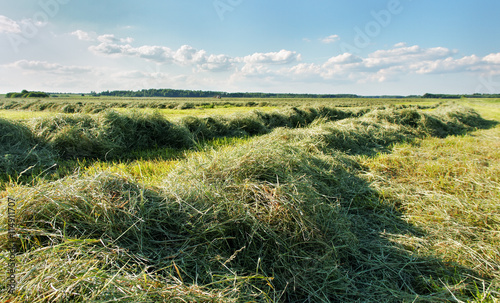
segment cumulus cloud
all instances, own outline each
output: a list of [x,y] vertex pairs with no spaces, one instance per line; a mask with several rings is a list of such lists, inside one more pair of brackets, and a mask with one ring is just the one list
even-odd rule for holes
[[0,33],[21,33],[21,28],[19,24],[15,21],[5,16],[1,15],[0,16]]
[[79,40],[86,41],[92,41],[94,40],[89,33],[81,30],[78,30],[73,32],[70,34],[76,36]]
[[460,72],[470,70],[479,69],[480,67],[481,59],[475,55],[470,55],[472,56],[467,56],[457,59],[450,57],[443,59],[431,61],[425,61],[417,63],[412,64],[411,68],[416,71],[417,74],[440,73]]
[[367,66],[378,67],[391,66],[397,64],[407,64],[422,61],[437,60],[449,57],[450,56],[456,54],[456,52],[443,47],[427,48],[422,48],[417,45],[411,46],[407,46],[403,44],[397,44],[394,48],[387,50],[379,50],[369,54],[365,61]]
[[[99,35],[95,40],[95,45],[90,46],[89,50],[98,55],[120,57],[135,57],[158,63],[174,64],[183,67],[193,67],[190,75],[195,75],[199,72],[216,72],[233,71],[229,79],[243,81],[250,79],[261,81],[299,81],[303,80],[327,83],[333,80],[345,83],[356,83],[381,82],[395,80],[411,74],[417,75],[462,72],[492,73],[499,70],[500,54],[491,54],[481,58],[475,55],[457,57],[458,51],[442,47],[425,48],[418,45],[408,45],[404,43],[399,43],[387,49],[378,50],[363,56],[353,54],[348,52],[331,57],[322,62],[302,62],[302,55],[294,51],[284,49],[274,52],[256,52],[240,57],[233,57],[223,54],[211,54],[204,50],[188,45],[183,45],[176,50],[165,46],[152,45],[132,46],[133,38],[120,38],[110,34]],[[138,72],[120,75],[124,78],[132,78],[151,77],[151,75]],[[71,33],[82,40],[88,39],[89,35],[81,30]],[[326,43],[338,41],[339,37],[335,34],[321,40]],[[217,77],[225,75],[221,72]]]
[[382,82],[397,79],[409,74],[438,74],[458,72],[486,72],[491,74],[500,69],[496,64],[500,64],[500,53],[488,55],[482,58],[473,55],[456,58],[457,51],[441,47],[429,48],[423,48],[417,45],[408,46],[404,43],[399,43],[386,50],[378,50],[363,57],[348,53],[341,54],[330,58],[322,64],[313,64],[301,63],[281,71],[282,76],[289,75],[294,78],[301,77],[305,78],[318,77],[324,80],[348,80],[359,83],[376,82]]
[[203,63],[206,59],[206,51],[202,50],[198,50],[188,45],[182,45],[173,55],[173,57],[177,63],[184,65],[195,64]]
[[322,39],[321,40],[322,43],[329,44],[334,43],[340,40],[340,37],[337,35],[331,35]]
[[363,62],[363,59],[355,55],[349,53],[345,53],[334,57],[331,57],[324,65],[324,66],[328,66],[340,64],[347,64],[358,63]]
[[319,78],[322,72],[322,67],[319,65],[312,63],[300,63],[288,69],[284,69],[280,71],[281,75],[285,77],[287,76],[291,76],[295,78],[301,78],[299,77],[306,78]]
[[109,55],[124,55],[128,54],[129,50],[131,49],[131,45],[121,45],[110,43],[100,43],[102,44],[90,46],[89,48],[92,52],[96,54]]
[[496,64],[500,64],[500,53],[493,53],[495,54],[490,54],[484,57],[483,60],[484,61],[490,63]]
[[98,38],[96,39],[102,43],[131,43],[135,40],[134,39],[129,37],[125,38],[116,38],[115,35],[111,34],[104,34],[106,35],[101,35],[97,37]]
[[228,56],[222,54],[218,55],[213,55],[213,54],[208,56],[204,62],[199,65],[200,69],[207,71],[223,71],[231,69],[233,65],[232,59]]
[[138,47],[134,47],[129,44],[134,40],[130,38],[120,39],[110,34],[98,36],[97,40],[101,43],[97,45],[90,46],[89,50],[95,54],[110,56],[127,56],[140,58],[160,63],[174,63],[181,66],[197,66],[199,70],[208,71],[223,71],[228,70],[234,66],[235,59],[223,54],[209,54],[204,50],[200,50],[188,45],[182,45],[177,51],[164,46],[145,45]]
[[394,48],[387,50],[378,50],[374,52],[369,55],[370,58],[395,58],[393,57],[402,58],[400,57],[407,58],[412,57],[422,59],[422,58],[429,59],[441,58],[447,56],[454,54],[457,51],[452,51],[446,48],[442,47],[438,47],[425,49],[417,45],[411,46],[407,46],[403,43],[397,43]]
[[122,54],[126,55],[135,56],[140,58],[162,63],[169,62],[173,61],[173,52],[170,48],[161,46],[143,46],[136,48],[131,47],[128,45],[122,47],[121,50]]
[[287,64],[299,61],[301,60],[301,55],[294,51],[290,51],[282,49],[278,52],[259,53],[255,53],[244,57],[238,60],[248,64]]

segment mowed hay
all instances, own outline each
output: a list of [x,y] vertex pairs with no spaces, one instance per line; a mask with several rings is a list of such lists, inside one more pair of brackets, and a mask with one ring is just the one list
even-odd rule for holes
[[54,163],[54,155],[50,150],[43,146],[43,142],[36,139],[28,128],[20,123],[0,118],[0,174],[12,175],[13,176],[35,167],[44,168]]
[[228,116],[194,117],[189,116],[181,119],[180,125],[186,127],[198,141],[211,139],[219,137],[251,136],[265,134],[279,127],[286,127],[291,128],[304,127],[311,124],[314,120],[321,119],[327,121],[334,121],[363,115],[366,111],[342,111],[337,109],[321,106],[319,107],[302,107],[304,108],[291,107],[271,112],[264,112],[257,110],[244,114],[235,114]]
[[[149,189],[130,181],[125,177],[106,174],[91,176],[75,176],[35,188],[16,188],[14,196],[18,202],[17,223],[30,230],[27,244],[35,249],[39,241],[44,246],[65,243],[67,238],[100,239],[108,246],[116,246],[128,252],[117,260],[118,268],[130,262],[142,261],[133,273],[126,266],[119,275],[136,277],[149,266],[148,277],[154,273],[162,276],[173,285],[213,285],[209,293],[227,293],[227,298],[249,299],[284,296],[290,300],[305,298],[320,284],[325,290],[315,296],[324,300],[332,293],[348,286],[348,281],[337,268],[340,259],[347,261],[356,245],[356,240],[346,227],[350,224],[341,213],[335,199],[319,195],[315,186],[334,188],[335,181],[345,172],[340,163],[305,153],[296,147],[255,142],[235,150],[230,149],[209,155],[204,159],[190,158],[169,175],[162,189]],[[59,287],[70,287],[71,292],[81,291],[88,282],[75,277],[58,283]],[[235,282],[242,293],[232,294],[226,289]],[[54,256],[49,260],[59,260],[66,251],[54,249]],[[95,299],[103,299],[115,291],[110,287]],[[38,285],[38,289],[47,290],[42,294],[55,296],[51,288]],[[92,297],[96,291],[90,288],[81,295]],[[90,251],[87,262],[89,267],[96,258]],[[335,177],[329,178],[327,172],[336,173]],[[27,279],[36,279],[35,271]],[[317,180],[313,174],[325,175]],[[101,246],[96,253],[104,251]],[[290,282],[289,291],[284,292]],[[281,294],[272,288],[280,289]]]
[[171,123],[158,113],[149,114],[134,111],[129,114],[120,114],[113,111],[109,111],[95,116],[78,114],[71,116],[59,116],[32,120],[29,125],[35,135],[48,142],[48,144],[64,158],[93,157],[97,158],[114,157],[126,152],[133,150],[157,147],[164,147],[185,148],[192,145],[192,138],[190,133],[184,128]]
[[[388,240],[388,235],[419,235],[420,231],[405,222],[394,207],[386,205],[383,196],[357,175],[364,169],[344,151],[357,155],[374,152],[398,141],[425,136],[425,132],[407,123],[396,124],[383,119],[368,116],[333,122],[313,122],[310,127],[298,129],[281,128],[236,146],[195,154],[179,162],[157,189],[134,181],[130,176],[105,173],[76,175],[31,187],[21,186],[9,187],[6,193],[17,200],[17,223],[25,240],[18,271],[24,282],[19,286],[20,295],[32,302],[130,300],[149,302],[203,301],[224,302],[348,302],[371,301],[394,302],[467,300],[472,299],[470,285],[460,286],[467,277],[479,278],[474,271],[447,264],[437,259],[421,257]],[[363,132],[346,145],[341,141],[358,132]],[[396,110],[393,115],[406,114]],[[6,224],[3,214],[1,224]]]
[[323,124],[324,136],[323,142],[327,147],[346,152],[353,155],[362,154],[372,155],[378,152],[385,152],[394,143],[432,136],[441,137],[460,134],[479,128],[488,127],[492,123],[483,119],[475,112],[468,108],[453,106],[441,106],[438,111],[431,113],[426,113],[413,109],[398,109],[394,107],[382,108],[369,111],[360,117],[344,119],[333,123]]
[[108,111],[94,115],[81,114],[63,115],[47,118],[40,118],[25,122],[36,136],[42,141],[47,142],[50,147],[63,158],[113,158],[133,150],[167,147],[183,149],[191,147],[197,142],[208,140],[219,137],[241,137],[265,134],[277,127],[303,127],[309,125],[316,119],[337,120],[360,115],[359,113],[319,107],[320,108],[290,108],[270,114],[256,111],[247,114],[227,116],[214,116],[205,118],[185,117],[177,124],[168,121],[159,112],[149,113],[138,111],[132,111],[126,114]]

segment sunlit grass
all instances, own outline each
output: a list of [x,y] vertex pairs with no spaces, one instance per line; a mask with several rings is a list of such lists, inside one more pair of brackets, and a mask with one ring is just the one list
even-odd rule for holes
[[[248,113],[249,112],[256,109],[263,112],[269,112],[278,109],[278,107],[217,107],[213,108],[185,109],[135,109],[137,110],[151,113],[154,111],[158,111],[168,119],[177,120],[185,116],[205,117],[215,115],[227,115]],[[16,120],[50,117],[56,116],[58,112],[44,111],[14,110],[0,110],[0,118]],[[113,109],[121,113],[126,113],[131,110],[128,108],[115,108]]]
[[387,204],[401,212],[405,220],[425,232],[425,236],[414,236],[386,235],[392,240],[420,255],[437,256],[444,260],[477,270],[484,276],[495,280],[496,296],[500,286],[500,204],[500,127],[488,130],[482,130],[463,136],[454,136],[443,139],[434,138],[419,140],[415,142],[396,145],[391,153],[372,158],[366,158],[363,162],[369,169],[366,176],[378,191],[382,193]]
[[31,119],[41,117],[52,117],[58,114],[54,112],[44,111],[39,111],[17,110],[0,110],[0,118],[2,118],[16,120]]
[[482,116],[487,119],[491,119],[493,120],[500,121],[500,99],[467,99],[464,103],[464,105],[469,106],[475,109]]
[[[280,108],[276,107],[258,107],[260,108],[252,107],[216,107],[214,108],[205,108],[183,109],[141,109],[141,111],[149,112],[158,111],[168,119],[177,120],[180,118],[187,116],[202,117],[217,115],[223,115],[242,114],[250,112],[257,109],[260,111],[267,112],[274,111]],[[117,112],[127,113],[131,109],[122,108],[116,108]]]
[[[18,200],[17,220],[25,248],[19,256],[18,274],[24,278],[18,287],[23,300],[32,302],[85,300],[89,301],[192,302],[350,302],[369,301],[392,302],[478,301],[493,302],[499,298],[500,231],[500,127],[473,131],[477,127],[491,127],[470,109],[444,106],[430,112],[413,108],[384,107],[356,115],[332,111],[336,115],[346,114],[331,120],[321,118],[294,128],[275,128],[261,136],[225,137],[198,141],[188,148],[159,147],[130,150],[115,159],[66,159],[28,184],[12,181],[0,194],[0,198],[11,196]],[[259,125],[240,121],[228,124],[258,134]],[[203,120],[190,119],[183,122],[195,130]],[[136,125],[151,127],[144,119],[158,119],[148,113]],[[487,112],[488,104],[471,103]],[[489,119],[498,119],[494,111],[489,111]]]

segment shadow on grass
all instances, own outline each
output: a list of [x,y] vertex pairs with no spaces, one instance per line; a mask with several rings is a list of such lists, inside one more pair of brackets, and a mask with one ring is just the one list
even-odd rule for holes
[[[18,210],[19,225],[31,231],[43,231],[43,235],[29,240],[36,248],[40,240],[45,247],[73,239],[97,239],[107,247],[114,247],[101,259],[114,261],[102,267],[110,270],[109,277],[123,273],[119,279],[123,284],[134,283],[138,275],[145,274],[150,281],[147,296],[154,296],[175,284],[199,288],[200,293],[227,293],[229,299],[286,302],[347,302],[370,301],[394,302],[467,300],[476,295],[473,281],[487,279],[471,269],[448,263],[438,258],[421,256],[391,241],[391,237],[406,237],[425,238],[425,233],[402,219],[402,215],[363,179],[358,176],[360,166],[350,158],[327,147],[324,153],[310,152],[292,144],[282,136],[294,134],[292,130],[284,130],[273,137],[251,140],[235,149],[213,152],[203,159],[189,158],[170,174],[161,188],[148,188],[125,177],[104,173],[88,177],[73,176],[64,180],[38,186],[36,190],[18,189],[16,199],[22,202]],[[84,281],[67,276],[54,285],[54,289],[77,287]],[[27,282],[40,274],[53,276],[52,270],[40,271],[21,268]],[[94,283],[78,293],[88,297],[105,283]],[[44,261],[56,263],[67,253],[56,251]],[[102,291],[102,299],[113,292],[110,288]],[[92,259],[96,246],[84,257]]]
[[[422,125],[413,113],[401,112],[401,123],[388,131],[383,119],[398,119],[394,112],[373,120],[359,121],[345,120],[331,126],[294,130],[284,129],[250,140],[233,148],[209,152],[202,159],[188,157],[170,173],[160,188],[146,187],[125,177],[102,172],[94,176],[71,176],[60,181],[38,185],[34,191],[29,188],[16,188],[19,226],[27,230],[41,232],[41,237],[27,239],[29,248],[45,247],[72,239],[97,239],[107,247],[118,247],[109,251],[99,260],[114,260],[101,268],[110,269],[108,284],[96,279],[80,280],[77,274],[63,276],[57,281],[40,280],[40,289],[65,289],[70,293],[80,293],[84,301],[99,289],[102,300],[112,293],[112,288],[101,289],[102,285],[110,285],[118,274],[123,285],[136,285],[138,278],[151,281],[144,296],[156,296],[176,285],[200,289],[200,293],[227,293],[228,299],[286,302],[347,302],[370,301],[394,302],[472,300],[477,293],[474,281],[490,281],[472,269],[448,263],[438,258],[420,255],[390,240],[399,237],[426,238],[425,233],[402,219],[402,214],[366,181],[358,176],[361,166],[344,153],[372,155],[407,136],[417,137],[419,132],[410,131]],[[37,275],[56,276],[57,266],[52,266],[45,271],[23,267],[19,269],[27,281],[36,279]],[[56,251],[44,260],[47,264],[59,264],[67,252]],[[93,259],[93,248],[79,257]],[[26,249],[25,253],[33,258],[37,252]],[[83,273],[87,274],[88,261],[83,263]],[[447,130],[455,129],[450,121]]]

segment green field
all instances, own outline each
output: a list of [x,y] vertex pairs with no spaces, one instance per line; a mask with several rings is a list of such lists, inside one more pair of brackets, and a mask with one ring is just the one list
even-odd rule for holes
[[498,302],[500,296],[500,99],[427,100],[423,99],[238,99],[215,101],[208,99],[142,99],[77,97],[27,101],[0,99],[0,188],[2,236],[1,266],[8,269],[8,199],[15,201],[16,255],[16,296],[7,293],[7,280],[2,278],[0,300],[11,302],[401,302]]

